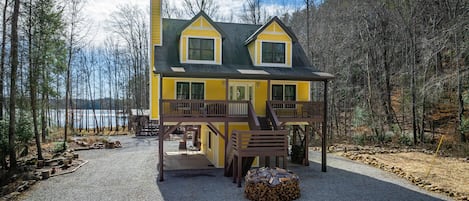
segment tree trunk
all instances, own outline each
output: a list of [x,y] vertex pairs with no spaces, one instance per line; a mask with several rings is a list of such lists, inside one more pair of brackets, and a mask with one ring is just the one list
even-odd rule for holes
[[[463,94],[462,71],[459,60],[459,51],[457,38],[457,34],[455,32],[454,34],[454,42],[456,51],[455,60],[457,68],[457,80],[458,84],[457,88],[458,104],[458,122],[459,126],[457,127],[461,128],[463,122],[464,108]],[[466,137],[464,131],[461,129],[459,129],[460,139],[461,142],[465,143],[466,141]]]
[[[72,45],[70,45],[69,50],[68,63],[67,67],[66,86],[65,105],[65,114],[64,131],[64,135],[63,150],[66,150],[66,145],[68,134],[69,115],[68,115],[70,104],[69,106],[70,96],[70,80],[72,53]],[[70,41],[73,41],[73,34],[71,34]]]
[[42,142],[45,142],[46,140],[47,135],[48,135],[47,131],[48,125],[46,117],[47,112],[49,103],[48,105],[49,100],[48,95],[45,94],[47,93],[42,93],[41,108],[41,128],[42,138]]
[[412,60],[411,67],[411,86],[412,115],[412,126],[414,145],[418,144],[417,139],[417,124],[416,105],[416,89],[415,72],[416,60],[415,33],[412,33],[410,37],[411,43],[411,56]]
[[[42,152],[40,135],[38,129],[38,125],[37,104],[37,90],[36,86],[38,85],[37,78],[37,74],[40,72],[37,72],[37,66],[38,64],[37,59],[32,59],[37,56],[33,55],[32,49],[33,45],[32,40],[33,35],[32,32],[32,0],[29,0],[29,24],[28,31],[29,31],[28,35],[29,45],[28,49],[29,53],[29,89],[30,95],[31,107],[33,122],[33,128],[35,139],[37,151],[37,156],[38,160],[43,160]],[[39,52],[41,52],[39,46]]]
[[67,65],[66,81],[65,106],[65,114],[64,131],[64,135],[63,150],[66,150],[66,146],[68,134],[69,120],[69,108],[71,104],[71,91],[70,87],[71,77],[71,67],[73,57],[74,39],[75,24],[74,13],[72,13],[72,18],[70,27],[70,31],[68,52]]
[[12,16],[11,31],[11,49],[10,47],[11,55],[11,61],[10,92],[10,98],[9,109],[10,114],[9,133],[9,147],[10,171],[16,171],[17,166],[16,149],[15,143],[16,133],[15,135],[16,129],[16,99],[17,87],[16,83],[17,77],[17,72],[19,67],[18,54],[18,22],[20,6],[20,0],[14,0],[14,8]]
[[6,15],[8,7],[8,0],[5,0],[4,5],[2,23],[2,39],[0,61],[0,120],[3,120],[4,98],[4,92],[3,94],[4,88],[4,69],[5,63],[6,49],[6,45],[7,25],[7,17]]
[[387,47],[388,49],[387,45],[386,47],[387,41],[385,38],[384,45],[385,43],[383,50],[383,55],[385,75],[385,98],[386,106],[385,110],[386,114],[386,119],[387,123],[389,126],[393,123],[394,123],[392,112],[392,104],[391,97],[392,89],[390,79],[391,81],[390,75],[391,75],[390,71],[390,67],[387,54]]

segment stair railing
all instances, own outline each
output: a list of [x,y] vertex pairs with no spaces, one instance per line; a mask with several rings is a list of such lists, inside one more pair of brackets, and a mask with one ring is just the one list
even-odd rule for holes
[[251,130],[260,130],[260,123],[257,117],[257,115],[254,109],[254,107],[250,101],[249,100],[248,107],[248,123]]
[[273,125],[274,130],[279,130],[279,129],[281,126],[281,124],[276,114],[275,110],[274,110],[270,101],[267,101],[266,104],[266,112],[267,116],[270,120],[272,123],[272,127]]

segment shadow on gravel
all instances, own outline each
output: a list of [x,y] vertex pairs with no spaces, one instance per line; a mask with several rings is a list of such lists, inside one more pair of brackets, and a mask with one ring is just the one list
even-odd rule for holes
[[[413,191],[398,185],[383,181],[367,176],[335,168],[329,167],[326,173],[320,172],[320,164],[311,161],[309,167],[297,166],[290,166],[291,170],[299,175],[300,179],[301,196],[299,200],[332,200],[336,201],[341,200],[368,200],[372,201],[383,200],[407,200],[411,201],[422,200],[442,200],[431,196]],[[244,182],[242,188],[237,188],[230,177],[223,177],[223,169],[213,169],[209,170],[187,170],[165,171],[165,182],[156,182],[165,201],[172,201],[189,200],[193,201],[218,200],[247,200],[243,195]]]

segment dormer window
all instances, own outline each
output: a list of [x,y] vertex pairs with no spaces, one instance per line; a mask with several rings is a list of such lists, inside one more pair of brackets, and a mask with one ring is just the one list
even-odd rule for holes
[[189,52],[189,60],[213,61],[214,61],[214,39],[193,38],[189,38],[189,48],[188,46]]
[[272,63],[285,64],[285,43],[262,42],[262,63]]

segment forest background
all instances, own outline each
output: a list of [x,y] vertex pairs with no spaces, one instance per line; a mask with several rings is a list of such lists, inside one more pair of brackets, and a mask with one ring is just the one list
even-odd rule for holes
[[[401,144],[406,146],[427,145],[433,146],[441,136],[445,134],[447,149],[452,149],[457,155],[469,156],[468,136],[469,130],[469,69],[468,65],[469,25],[468,0],[368,0],[280,1],[244,0],[234,12],[219,12],[221,5],[214,0],[186,0],[177,2],[163,0],[163,13],[166,18],[188,18],[203,10],[216,21],[262,24],[275,15],[279,16],[296,34],[313,65],[319,70],[333,74],[337,77],[329,85],[329,114],[328,137],[335,142],[343,142],[384,144],[388,143]],[[4,0],[1,5],[0,91],[0,163],[2,169],[16,169],[18,155],[24,147],[34,141],[38,149],[37,158],[42,159],[41,143],[50,140],[50,133],[59,126],[50,120],[63,108],[68,115],[63,115],[65,125],[61,137],[65,150],[67,140],[76,130],[74,111],[78,109],[105,110],[116,113],[127,113],[134,109],[148,109],[149,47],[149,8],[130,4],[117,5],[102,26],[107,35],[100,43],[96,43],[96,33],[84,9],[89,2],[82,0]],[[111,130],[125,126],[116,121]],[[313,94],[313,98],[323,97],[319,92]],[[98,126],[97,133],[104,127]]]

